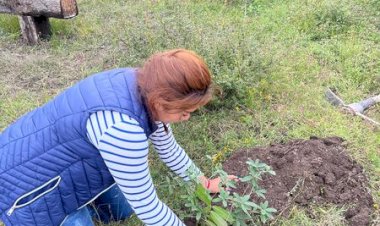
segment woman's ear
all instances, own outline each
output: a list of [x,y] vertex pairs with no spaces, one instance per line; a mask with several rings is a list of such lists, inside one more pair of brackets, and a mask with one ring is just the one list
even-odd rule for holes
[[157,101],[153,104],[155,109],[153,110],[159,111],[160,111],[160,112],[164,110],[164,108],[162,104],[158,101]]

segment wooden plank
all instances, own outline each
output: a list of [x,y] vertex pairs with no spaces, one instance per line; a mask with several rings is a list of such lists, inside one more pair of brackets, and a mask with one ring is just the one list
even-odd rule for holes
[[0,0],[0,13],[5,13],[16,14],[24,16],[32,16],[36,17],[43,16],[47,17],[64,18],[71,18],[77,15],[78,13],[77,5],[76,0]]

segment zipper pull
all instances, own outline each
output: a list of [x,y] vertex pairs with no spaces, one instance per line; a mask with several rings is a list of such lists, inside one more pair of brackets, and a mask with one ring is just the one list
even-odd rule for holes
[[12,206],[7,213],[8,216],[12,216],[11,215],[14,211],[15,210],[15,206]]

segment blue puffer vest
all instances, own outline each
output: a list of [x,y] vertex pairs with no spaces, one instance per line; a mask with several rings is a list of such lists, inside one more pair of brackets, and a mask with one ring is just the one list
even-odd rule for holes
[[137,90],[136,79],[136,70],[126,68],[107,71],[90,76],[68,89],[46,104],[28,113],[7,128],[0,136],[0,211],[1,219],[6,225],[39,226],[61,225],[67,215],[89,203],[108,188],[113,185],[114,181],[97,149],[91,144],[86,134],[86,122],[91,113],[102,110],[112,110],[128,114],[140,123],[148,137],[156,129],[149,116]]

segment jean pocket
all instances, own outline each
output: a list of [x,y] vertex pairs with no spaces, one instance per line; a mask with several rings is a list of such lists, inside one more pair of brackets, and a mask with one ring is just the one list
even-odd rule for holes
[[13,213],[15,209],[20,208],[21,208],[30,204],[45,195],[50,192],[58,186],[61,180],[61,176],[57,176],[42,185],[23,195],[19,197],[8,211],[7,214],[9,216]]

